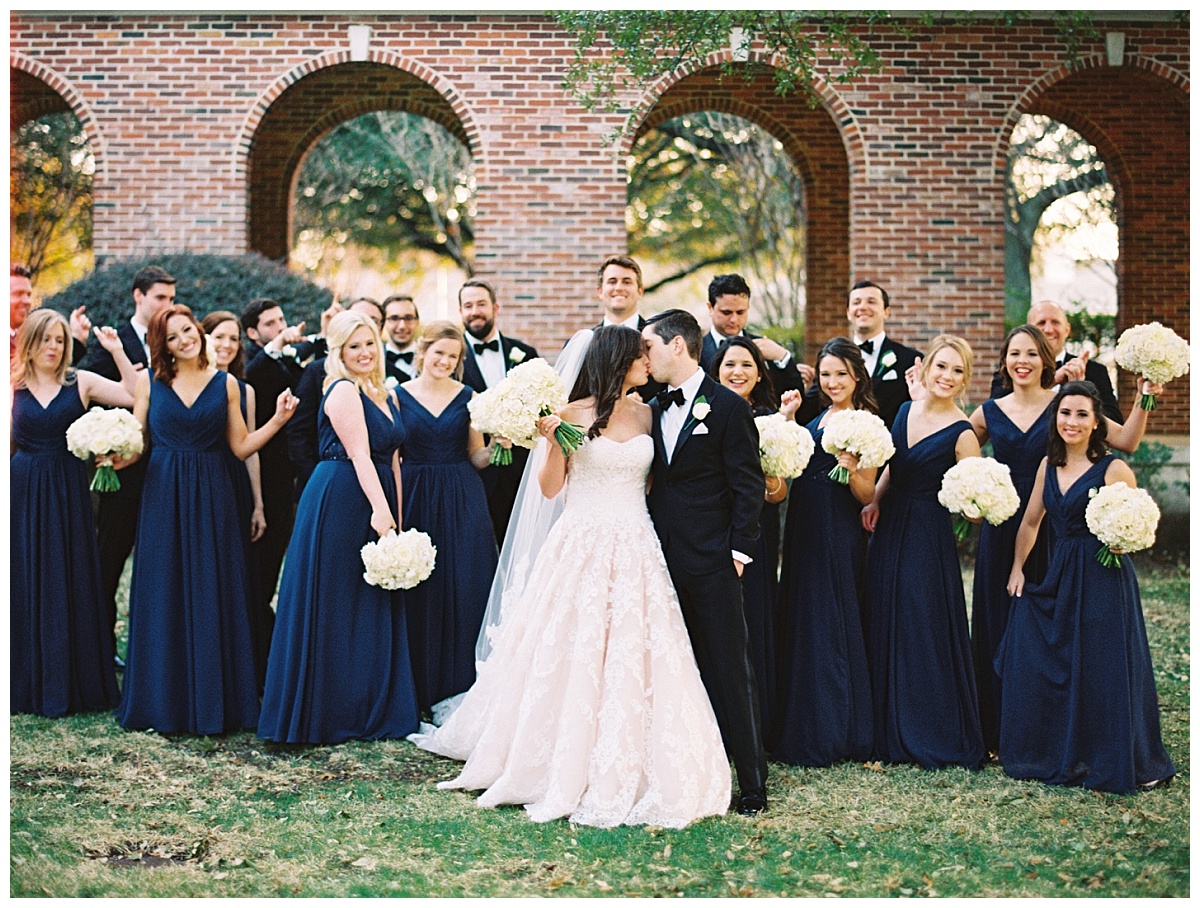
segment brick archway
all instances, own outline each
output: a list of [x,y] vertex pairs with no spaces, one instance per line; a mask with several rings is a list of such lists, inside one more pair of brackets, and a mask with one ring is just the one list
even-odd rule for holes
[[747,79],[741,74],[721,75],[722,55],[715,55],[708,67],[662,80],[635,109],[643,113],[639,123],[624,140],[622,151],[625,155],[646,131],[674,117],[706,110],[728,112],[752,121],[778,139],[798,169],[804,184],[807,214],[805,359],[813,357],[825,339],[845,331],[844,309],[846,289],[850,283],[850,189],[852,172],[866,172],[865,152],[857,129],[853,129],[853,118],[840,99],[824,84],[815,87],[823,103],[813,108],[801,93],[777,96],[770,72],[764,70]]
[[65,77],[41,63],[18,54],[12,54],[10,58],[10,131],[14,131],[30,120],[53,113],[71,112],[80,123],[92,151],[96,179],[101,178],[106,162],[105,146],[94,117],[79,93]]
[[410,112],[436,121],[464,144],[477,159],[481,152],[480,136],[468,109],[452,90],[425,67],[401,66],[401,59],[386,53],[373,53],[366,62],[350,62],[348,52],[337,52],[312,60],[281,77],[259,98],[247,119],[235,150],[234,172],[245,177],[247,189],[248,243],[250,249],[272,259],[283,260],[289,255],[291,198],[302,161],[313,144],[337,125],[366,113],[388,110]]
[[[1188,209],[1178,201],[1189,197],[1190,125],[1189,81],[1178,73],[1144,57],[1130,56],[1121,67],[1110,67],[1102,56],[1089,57],[1073,70],[1057,68],[1029,88],[1010,112],[998,154],[1000,173],[1013,126],[1022,114],[1041,114],[1068,125],[1095,146],[1106,165],[1115,191],[1120,248],[1117,264],[1118,292],[1117,332],[1137,324],[1158,320],[1186,337],[1190,335],[1190,225]],[[1190,387],[1187,375],[1173,383],[1154,420],[1160,424],[1168,420],[1186,424]],[[1134,376],[1118,371],[1118,394],[1123,403],[1133,400]]]

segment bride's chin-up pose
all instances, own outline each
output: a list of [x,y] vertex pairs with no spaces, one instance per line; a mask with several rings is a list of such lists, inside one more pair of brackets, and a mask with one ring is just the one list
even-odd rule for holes
[[[716,721],[699,674],[677,600],[645,502],[646,479],[653,456],[650,408],[625,395],[646,381],[648,367],[641,336],[633,329],[618,326],[596,329],[566,408],[538,422],[547,453],[537,476],[543,494],[552,497],[565,487],[563,512],[538,553],[519,599],[506,604],[474,686],[442,727],[411,739],[427,750],[467,761],[459,777],[438,787],[483,790],[479,805],[521,804],[536,822],[567,816],[572,822],[597,826],[640,824],[680,827],[699,817],[724,814],[731,799],[730,769]],[[574,454],[564,456],[552,436],[561,420],[588,426],[588,437]]]

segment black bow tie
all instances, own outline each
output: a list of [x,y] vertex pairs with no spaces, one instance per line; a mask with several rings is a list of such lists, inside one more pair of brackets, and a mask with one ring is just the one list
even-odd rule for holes
[[659,392],[656,397],[661,409],[666,411],[673,405],[683,406],[685,401],[685,397],[681,388],[677,388],[673,390],[664,390]]
[[480,355],[486,350],[500,351],[500,343],[498,338],[497,338],[487,342],[473,344],[476,355]]
[[407,364],[411,365],[413,361],[414,357],[413,351],[403,352],[399,352],[387,351],[387,356],[390,361],[394,363],[398,360],[402,360]]
[[873,340],[867,340],[858,344],[859,348],[864,354],[869,355],[873,352],[874,348]]

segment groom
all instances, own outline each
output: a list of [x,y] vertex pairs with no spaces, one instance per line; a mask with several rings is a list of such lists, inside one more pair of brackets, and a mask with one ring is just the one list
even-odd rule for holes
[[700,671],[737,773],[740,792],[736,807],[744,815],[766,810],[766,759],[763,751],[758,700],[748,643],[740,576],[757,541],[765,485],[758,452],[758,436],[749,407],[738,395],[713,381],[698,367],[703,343],[700,325],[690,313],[676,308],[649,319],[642,331],[652,377],[668,386],[651,401],[655,454],[648,504],[679,599]]

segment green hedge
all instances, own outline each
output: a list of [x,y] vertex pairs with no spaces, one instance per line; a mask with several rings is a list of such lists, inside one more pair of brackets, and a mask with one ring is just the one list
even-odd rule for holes
[[279,301],[292,325],[303,320],[315,330],[321,313],[333,300],[332,292],[259,255],[226,256],[207,254],[173,254],[110,262],[46,300],[43,304],[66,314],[81,305],[86,305],[88,317],[94,325],[118,325],[133,314],[132,288],[134,275],[143,267],[156,264],[176,278],[176,302],[190,306],[199,318],[219,308],[237,313],[253,298],[266,297]]

